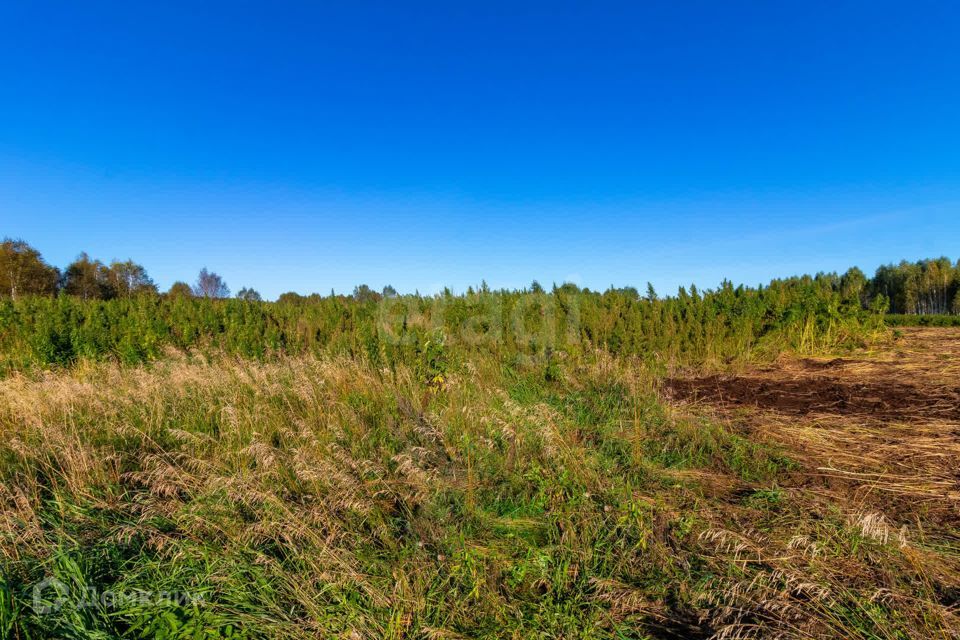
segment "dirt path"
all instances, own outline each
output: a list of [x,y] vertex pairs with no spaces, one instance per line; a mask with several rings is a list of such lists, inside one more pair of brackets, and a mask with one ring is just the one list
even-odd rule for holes
[[791,449],[802,465],[806,483],[815,478],[835,497],[875,505],[902,518],[933,517],[954,530],[960,522],[960,329],[923,328],[901,330],[902,336],[885,348],[841,358],[785,358],[773,365],[738,374],[668,378],[663,392],[674,401],[713,413],[718,418]]

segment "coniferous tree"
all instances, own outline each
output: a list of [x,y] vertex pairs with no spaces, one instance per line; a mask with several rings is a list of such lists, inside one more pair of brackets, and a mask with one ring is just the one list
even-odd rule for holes
[[658,296],[652,283],[648,282],[647,284],[646,299],[649,302],[655,302],[658,300]]

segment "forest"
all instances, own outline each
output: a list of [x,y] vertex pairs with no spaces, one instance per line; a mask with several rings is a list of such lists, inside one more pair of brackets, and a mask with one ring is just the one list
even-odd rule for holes
[[[0,371],[70,364],[80,359],[114,359],[128,364],[156,359],[169,350],[215,352],[262,358],[275,354],[330,353],[361,354],[373,363],[391,366],[422,360],[426,349],[493,350],[507,358],[541,357],[550,362],[553,352],[599,347],[622,355],[658,358],[666,362],[716,362],[747,358],[785,348],[807,351],[829,344],[856,342],[867,326],[874,327],[891,301],[924,300],[924,310],[941,311],[940,301],[957,298],[960,268],[949,268],[949,279],[934,280],[923,275],[950,262],[943,260],[901,266],[896,273],[916,274],[895,281],[884,267],[872,281],[855,268],[842,275],[826,274],[779,279],[758,287],[735,286],[727,280],[714,290],[681,287],[675,295],[660,297],[650,284],[644,293],[632,288],[610,288],[600,293],[568,283],[546,289],[536,282],[522,290],[492,290],[484,283],[458,296],[447,290],[434,296],[400,295],[388,285],[381,293],[361,284],[350,295],[282,294],[276,302],[263,302],[257,292],[245,286],[234,299],[222,277],[203,268],[193,286],[179,281],[161,294],[142,266],[128,260],[107,265],[84,254],[62,271],[45,263],[38,252],[22,241],[6,240],[0,256]],[[917,280],[922,286],[905,298],[899,287]]]
[[215,350],[259,358],[278,353],[362,353],[376,363],[410,362],[431,340],[470,349],[495,347],[499,351],[516,357],[578,346],[598,346],[624,355],[656,356],[672,362],[744,358],[777,342],[801,351],[842,338],[854,340],[865,320],[889,313],[890,324],[952,324],[952,319],[932,316],[960,315],[960,264],[943,258],[880,267],[870,279],[860,269],[781,279],[754,288],[725,282],[715,289],[680,288],[676,294],[660,297],[650,284],[644,293],[630,287],[593,291],[568,283],[546,289],[536,282],[522,290],[492,290],[484,283],[457,296],[448,290],[436,295],[399,294],[389,285],[379,292],[359,284],[350,295],[283,293],[276,302],[264,302],[255,290],[243,286],[234,299],[221,276],[204,268],[193,285],[178,281],[161,294],[144,267],[131,260],[104,263],[83,253],[62,270],[46,263],[38,251],[22,240],[4,240],[0,248],[0,371],[71,363],[81,358],[112,358],[128,363],[156,359],[167,349]]
[[[66,294],[84,300],[107,300],[145,295],[161,295],[170,297],[228,298],[231,290],[220,276],[203,268],[194,285],[177,281],[164,293],[160,293],[144,266],[130,260],[122,261],[114,260],[106,264],[83,253],[63,269],[48,264],[37,250],[24,241],[7,238],[0,244],[0,297],[13,300],[28,295],[53,296]],[[843,274],[819,273],[814,277],[849,296],[855,293],[864,309],[884,307],[892,314],[915,315],[960,315],[960,259],[955,263],[946,257],[881,265],[870,279],[858,267],[852,267]],[[360,302],[399,295],[392,286],[386,285],[380,293],[365,285],[357,285],[351,297]],[[278,297],[278,302],[315,302],[325,297],[318,294],[302,295],[290,291]],[[242,287],[235,297],[247,301],[261,301],[261,295],[252,288]],[[612,289],[640,298],[640,294],[632,288]],[[528,290],[540,294],[544,289],[535,281]],[[687,293],[682,287],[676,296],[683,298]],[[656,298],[648,285],[647,298]],[[576,288],[573,284],[565,283],[564,289]],[[695,287],[689,292],[695,295]]]

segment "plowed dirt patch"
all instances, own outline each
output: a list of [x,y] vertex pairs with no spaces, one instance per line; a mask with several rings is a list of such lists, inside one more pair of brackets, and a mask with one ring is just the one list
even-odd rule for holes
[[796,485],[811,488],[852,509],[872,508],[905,523],[923,519],[931,526],[936,522],[954,532],[960,517],[960,330],[949,328],[907,329],[891,344],[841,358],[785,358],[773,364],[740,373],[678,376],[664,380],[664,395],[696,411],[704,411],[734,429],[746,429],[752,436],[784,446],[799,465]]
[[856,417],[884,422],[937,420],[960,421],[960,331],[953,329],[905,329],[903,335],[892,344],[878,350],[841,358],[803,358],[785,359],[773,365],[738,374],[718,374],[702,376],[677,376],[663,382],[666,396],[676,400],[708,403],[721,410],[739,407],[752,407],[789,416],[828,415]]
[[703,377],[668,379],[665,384],[666,392],[675,399],[699,401],[722,406],[746,405],[790,415],[831,414],[864,417],[887,421],[918,418],[960,420],[960,387],[924,388],[907,383],[902,379],[891,377],[872,380],[846,380],[840,377],[813,374],[801,377],[792,377],[766,373],[757,375],[714,375]]

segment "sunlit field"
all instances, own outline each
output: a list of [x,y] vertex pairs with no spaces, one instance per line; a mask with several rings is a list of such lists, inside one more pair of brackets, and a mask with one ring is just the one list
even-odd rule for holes
[[887,329],[878,315],[845,296],[837,280],[789,280],[761,290],[729,288],[660,300],[626,291],[474,292],[464,296],[272,303],[160,298],[102,301],[32,298],[3,303],[5,376],[0,383],[0,631],[4,637],[313,638],[736,638],[752,636],[878,638],[957,637],[958,554],[956,474],[960,337],[954,329]]
[[316,2],[164,2],[0,0],[0,640],[960,640],[960,2]]

